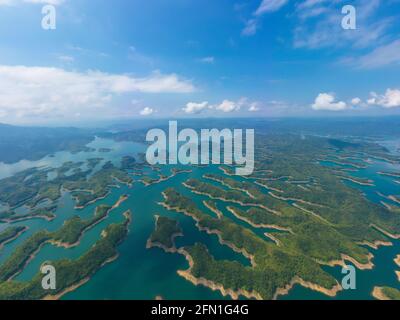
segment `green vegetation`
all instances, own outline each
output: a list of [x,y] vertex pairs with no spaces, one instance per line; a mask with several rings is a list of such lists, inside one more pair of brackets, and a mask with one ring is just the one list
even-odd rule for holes
[[54,213],[57,209],[57,205],[53,205],[48,207],[35,209],[25,214],[18,214],[13,211],[11,211],[0,213],[0,222],[8,223],[12,223],[14,222],[40,218],[41,219],[45,219],[49,221],[54,219],[56,217]]
[[91,169],[95,168],[98,164],[100,164],[103,159],[104,158],[91,158],[87,160],[88,166]]
[[7,243],[15,239],[20,234],[27,230],[27,228],[22,226],[17,226],[19,227],[10,227],[1,232],[0,233],[0,249]]
[[91,218],[87,220],[82,220],[79,216],[75,216],[65,222],[62,228],[56,232],[52,234],[52,240],[56,243],[67,246],[75,245],[79,240],[82,234],[87,230],[93,227],[107,217],[107,216],[112,208],[111,206],[103,205],[99,205],[95,211],[95,215]]
[[73,153],[88,151],[91,149],[85,146],[94,139],[94,135],[91,131],[73,128],[50,128],[28,127],[20,127],[0,124],[0,162],[9,163],[17,162],[24,159],[29,160],[38,160],[50,154],[60,151],[69,151]]
[[18,274],[25,265],[31,259],[44,243],[46,243],[51,237],[50,233],[46,231],[39,231],[32,236],[24,242],[21,246],[17,247],[13,253],[0,267],[0,282],[7,281],[11,279]]
[[196,277],[203,278],[222,285],[226,288],[236,291],[243,289],[258,292],[265,300],[273,297],[277,289],[284,287],[288,284],[297,276],[304,280],[328,289],[333,288],[336,284],[335,279],[323,271],[315,260],[292,250],[283,247],[279,247],[259,237],[250,230],[225,217],[218,219],[200,211],[190,199],[183,196],[172,189],[164,191],[165,199],[165,205],[170,209],[190,215],[196,221],[199,229],[218,234],[221,240],[236,250],[241,252],[252,261],[252,267],[246,267],[236,262],[222,261],[215,261],[203,246],[199,245],[185,248],[195,262],[191,273]]
[[104,165],[102,169],[94,174],[88,179],[81,179],[77,181],[68,181],[64,183],[64,187],[68,190],[73,191],[72,195],[76,198],[78,208],[82,208],[89,204],[94,202],[97,200],[105,197],[109,194],[111,187],[116,186],[117,182],[128,184],[131,184],[133,180],[127,173],[117,168],[110,162],[109,162]]
[[135,169],[137,165],[137,162],[135,158],[130,156],[126,156],[122,158],[121,163],[121,167],[123,170],[130,169]]
[[392,300],[400,300],[400,291],[397,289],[389,287],[382,287],[381,289],[383,294],[389,299]]
[[[28,169],[18,173],[11,177],[0,180],[0,201],[8,204],[12,208],[20,206],[25,204],[30,207],[33,207],[45,200],[55,201],[59,199],[61,195],[61,186],[67,181],[74,181],[84,178],[90,171],[85,172],[80,169],[81,163],[66,162],[59,169],[37,168]],[[50,174],[55,175],[54,179],[49,179]],[[72,174],[67,173],[72,172]]]
[[155,229],[151,235],[149,240],[153,244],[159,244],[168,249],[171,249],[175,247],[174,238],[178,235],[182,234],[182,230],[179,225],[179,222],[173,219],[167,218],[169,217],[164,217],[156,216],[156,224]]
[[[7,203],[12,208],[20,206],[24,204],[32,208],[46,200],[54,202],[61,197],[61,191],[62,187],[73,192],[73,196],[77,198],[77,207],[83,207],[99,199],[104,197],[110,192],[110,188],[116,185],[116,181],[127,184],[131,184],[132,180],[127,173],[117,168],[110,162],[106,163],[102,168],[87,179],[87,177],[102,159],[89,159],[87,163],[89,168],[87,171],[82,171],[81,166],[85,163],[81,162],[76,163],[70,162],[64,163],[61,167],[56,169],[38,168],[29,169],[21,172],[13,176],[0,181],[0,202]],[[54,175],[54,179],[49,179],[50,174]]]
[[[57,271],[57,289],[50,292],[42,289],[41,282],[43,275],[39,274],[29,282],[5,281],[9,277],[2,276],[0,281],[0,300],[36,300],[44,298],[50,294],[54,296],[61,295],[65,290],[90,278],[94,274],[105,264],[109,262],[116,257],[117,253],[116,248],[125,238],[128,231],[129,217],[124,223],[109,225],[103,234],[103,238],[97,241],[94,246],[77,260],[61,260],[48,263],[55,267]],[[46,237],[37,236],[37,240],[42,240]],[[3,276],[3,267],[0,273]]]
[[0,281],[7,281],[22,271],[24,266],[44,244],[50,242],[61,246],[70,247],[76,245],[83,233],[94,226],[107,217],[112,207],[104,205],[100,205],[95,211],[94,217],[87,220],[83,220],[77,216],[73,217],[65,222],[62,228],[54,232],[50,232],[46,230],[39,231],[26,240],[22,245],[17,248],[4,264],[0,266]]

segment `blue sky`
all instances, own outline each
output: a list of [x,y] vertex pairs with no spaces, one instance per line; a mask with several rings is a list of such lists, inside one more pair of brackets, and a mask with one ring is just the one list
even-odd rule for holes
[[[242,117],[380,115],[400,114],[400,0],[297,0],[128,0],[0,0],[0,122],[17,123],[45,123],[161,117]],[[43,30],[41,9],[47,3],[56,6],[56,30]],[[356,10],[357,30],[344,30],[341,25],[342,9],[346,5],[353,5]]]

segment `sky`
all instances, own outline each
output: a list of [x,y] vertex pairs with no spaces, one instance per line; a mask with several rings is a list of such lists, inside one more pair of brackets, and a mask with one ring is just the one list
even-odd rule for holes
[[[196,117],[312,117],[400,115],[400,0],[128,0],[0,0],[0,123],[23,124],[49,124],[107,120]],[[42,25],[42,19],[47,17],[49,4],[55,11],[55,29],[45,30]],[[355,9],[355,29],[342,28],[342,20],[349,17],[349,11],[342,12],[349,5]]]

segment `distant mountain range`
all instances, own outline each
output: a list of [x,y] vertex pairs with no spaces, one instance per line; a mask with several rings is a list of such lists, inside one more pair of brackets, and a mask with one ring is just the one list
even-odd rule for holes
[[94,131],[74,128],[55,128],[33,127],[22,127],[3,124],[0,124],[0,162],[9,163],[17,162],[23,159],[32,160],[38,160],[49,154],[66,150],[73,152],[85,151],[85,146],[94,139]]

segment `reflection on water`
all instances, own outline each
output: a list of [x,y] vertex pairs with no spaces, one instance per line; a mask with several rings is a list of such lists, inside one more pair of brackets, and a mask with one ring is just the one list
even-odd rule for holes
[[[146,150],[144,145],[139,143],[125,142],[116,142],[112,140],[104,139],[96,137],[95,140],[88,144],[87,147],[95,149],[93,152],[81,152],[74,154],[67,151],[58,152],[52,155],[49,155],[40,160],[35,161],[23,160],[13,164],[8,164],[0,163],[0,179],[11,176],[18,172],[31,168],[38,167],[48,167],[57,168],[61,167],[63,163],[70,161],[77,162],[85,161],[90,158],[102,158],[106,161],[120,161],[121,157],[129,155],[133,156]],[[110,152],[102,152],[98,150],[103,148],[110,149]]]

